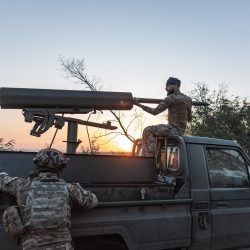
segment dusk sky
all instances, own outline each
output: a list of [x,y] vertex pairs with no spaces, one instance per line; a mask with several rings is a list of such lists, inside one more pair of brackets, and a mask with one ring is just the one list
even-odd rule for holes
[[[194,83],[203,82],[207,84],[209,88],[216,89],[219,83],[227,84],[230,94],[249,98],[250,82],[250,28],[250,0],[244,0],[133,0],[85,0],[73,1],[58,0],[28,1],[0,0],[0,29],[1,33],[0,44],[0,87],[52,88],[57,89],[82,89],[82,87],[69,79],[65,78],[60,66],[59,58],[84,58],[86,62],[86,70],[89,75],[93,75],[100,80],[103,90],[132,92],[134,96],[141,97],[164,98],[165,94],[164,85],[169,76],[174,76],[180,78],[182,82],[182,92],[187,93],[194,88]],[[28,135],[31,124],[24,124],[21,111],[0,110],[1,119],[0,130],[0,136],[7,140],[16,138],[17,148],[28,148],[31,142],[36,150],[48,143],[45,135],[38,143]],[[27,133],[26,139],[20,137]]]

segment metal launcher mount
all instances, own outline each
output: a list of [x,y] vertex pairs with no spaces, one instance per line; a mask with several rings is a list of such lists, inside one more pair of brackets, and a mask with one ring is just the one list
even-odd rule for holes
[[[113,130],[118,128],[111,125],[111,122],[109,122],[102,124],[64,116],[66,114],[85,114],[99,110],[129,110],[133,108],[134,99],[142,103],[160,103],[161,99],[139,98],[133,98],[132,94],[128,92],[115,92],[93,91],[62,90],[52,89],[41,89],[19,88],[0,88],[0,105],[2,109],[22,109],[25,122],[35,123],[30,133],[31,135],[39,137],[54,125],[56,129],[60,129],[64,126],[66,121],[68,123],[67,138],[67,153],[75,153],[77,147],[81,141],[77,140],[77,136],[78,124],[83,125],[106,129]],[[194,101],[193,106],[207,106],[208,103]]]
[[117,127],[111,125],[111,122],[107,122],[102,124],[64,116],[66,114],[87,114],[91,112],[95,112],[97,110],[130,110],[133,106],[133,98],[131,93],[117,92],[102,92],[65,90],[45,89],[10,88],[0,88],[0,104],[2,109],[22,109],[22,113],[25,121],[30,123],[34,122],[34,126],[30,132],[31,135],[39,137],[53,126],[58,129],[62,129],[66,122],[68,123],[67,136],[67,153],[75,153],[77,147],[81,141],[77,139],[78,124],[111,130],[117,129]]

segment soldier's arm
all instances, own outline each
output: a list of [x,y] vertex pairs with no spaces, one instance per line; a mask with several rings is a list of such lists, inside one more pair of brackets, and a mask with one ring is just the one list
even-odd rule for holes
[[160,102],[156,108],[152,108],[141,104],[140,103],[136,103],[136,105],[140,107],[145,111],[153,115],[157,115],[162,112],[166,110],[169,106],[171,99],[168,97],[167,97],[162,101]]
[[16,195],[18,188],[22,183],[23,182],[23,178],[17,177],[10,177],[7,173],[3,172],[1,172],[0,175],[0,191],[11,195]]
[[188,121],[189,123],[192,119],[192,114],[191,109],[188,109]]
[[192,100],[190,106],[189,104],[187,109],[188,113],[188,121],[189,123],[192,119]]
[[85,190],[81,187],[79,183],[71,183],[73,184],[68,183],[67,185],[68,187],[71,204],[74,207],[82,207],[88,209],[90,209],[98,205],[98,201],[96,196],[92,193],[89,191]]

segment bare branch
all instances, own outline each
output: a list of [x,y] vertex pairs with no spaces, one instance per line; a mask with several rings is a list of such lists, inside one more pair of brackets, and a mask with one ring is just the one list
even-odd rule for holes
[[[98,145],[104,145],[110,142],[112,140],[118,136],[119,136],[119,134],[115,135],[107,141],[106,142]],[[120,134],[121,135],[121,134]]]
[[[86,68],[85,67],[85,60],[83,59],[75,60],[77,59],[66,59],[61,57],[60,59],[60,63],[62,67],[62,69],[66,74],[67,78],[73,78],[78,80],[81,84],[85,86],[92,91],[96,91],[100,90],[100,86],[98,89],[98,81],[97,81],[94,76],[91,81],[88,76],[85,72]],[[117,113],[111,110],[110,109],[110,113],[115,117],[114,121],[118,123],[120,128],[123,131],[121,132],[116,133],[116,137],[118,135],[123,135],[127,137],[132,143],[136,140],[135,139],[128,131],[132,124],[138,117],[136,114],[128,124],[126,127],[122,119],[126,119],[125,114],[120,112]],[[89,142],[89,146],[91,143],[89,132],[87,127],[87,131]],[[109,135],[113,134],[114,133],[109,133]],[[91,151],[91,146],[90,149]]]
[[5,143],[3,138],[0,138],[0,150],[3,151],[13,151],[15,143],[16,143],[15,140],[11,140]]
[[120,135],[125,135],[123,133],[119,132],[110,132],[102,135],[101,134],[96,136],[94,136],[94,138],[98,138],[107,137],[107,136],[115,134]]

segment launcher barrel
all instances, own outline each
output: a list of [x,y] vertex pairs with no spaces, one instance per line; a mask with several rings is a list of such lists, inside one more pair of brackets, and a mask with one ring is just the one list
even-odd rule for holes
[[[147,98],[139,98],[135,97],[134,99],[139,102],[142,103],[155,104],[159,104],[162,100],[163,102],[163,99],[159,99]],[[193,100],[192,102],[193,106],[209,106],[209,103],[201,101],[197,101]]]
[[18,88],[0,88],[0,104],[1,108],[8,109],[40,108],[47,109],[72,109],[76,110],[83,109],[110,110],[128,110],[132,109],[133,105],[133,98],[131,93],[125,92],[115,92],[93,91],[62,90],[52,89],[40,89]]

